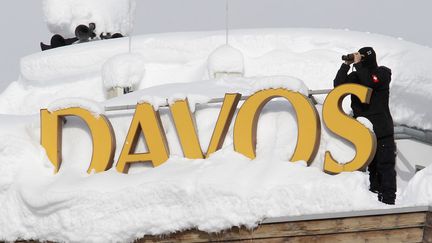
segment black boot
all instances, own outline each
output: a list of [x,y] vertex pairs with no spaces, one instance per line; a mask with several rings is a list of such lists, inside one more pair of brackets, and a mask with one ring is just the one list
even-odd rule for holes
[[384,194],[380,193],[378,195],[378,199],[379,201],[389,205],[395,205],[395,201],[396,197],[395,195]]
[[376,185],[371,184],[369,188],[369,192],[370,191],[374,193],[379,193],[379,187]]

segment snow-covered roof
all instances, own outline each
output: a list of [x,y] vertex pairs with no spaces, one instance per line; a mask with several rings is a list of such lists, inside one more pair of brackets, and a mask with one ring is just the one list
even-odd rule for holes
[[[151,234],[163,234],[191,228],[215,232],[236,225],[255,226],[262,218],[385,208],[368,189],[368,174],[363,172],[343,173],[332,177],[322,171],[325,151],[329,151],[341,163],[345,163],[355,156],[355,147],[331,133],[322,125],[319,148],[315,159],[309,168],[303,161],[292,163],[288,161],[295,148],[297,137],[296,114],[287,101],[275,100],[264,107],[259,118],[257,137],[257,158],[253,161],[233,151],[233,133],[230,127],[222,148],[205,160],[185,159],[168,109],[160,109],[161,122],[170,152],[170,159],[157,168],[150,168],[140,164],[132,165],[128,176],[112,170],[92,175],[86,173],[92,150],[91,137],[80,119],[69,119],[63,129],[63,162],[59,174],[53,176],[53,168],[40,144],[40,123],[38,114],[40,108],[59,109],[63,107],[80,106],[101,113],[101,106],[118,105],[133,105],[137,102],[150,102],[157,108],[167,100],[188,97],[191,104],[204,102],[211,98],[220,98],[227,92],[239,92],[246,96],[258,90],[274,87],[285,87],[306,94],[308,89],[332,88],[332,81],[341,63],[340,55],[354,51],[368,42],[377,51],[380,64],[392,68],[391,107],[395,122],[432,129],[432,86],[431,49],[387,36],[332,30],[308,29],[290,29],[285,30],[261,30],[233,31],[229,40],[245,53],[244,62],[249,78],[209,79],[207,73],[207,57],[225,37],[223,32],[182,33],[141,36],[134,38],[134,51],[141,53],[146,65],[146,73],[139,91],[110,100],[105,100],[101,70],[106,60],[127,50],[127,40],[97,41],[34,54],[21,59],[21,80],[12,83],[0,96],[0,139],[0,202],[0,236],[4,240],[32,239],[56,241],[97,242],[116,242],[133,241],[138,237]],[[407,207],[415,205],[432,205],[432,165],[408,179],[406,169],[398,179],[398,198],[396,207]],[[201,147],[206,150],[220,112],[220,103],[199,107],[193,114]],[[130,124],[132,112],[107,113],[112,124],[117,145],[115,161],[121,151]],[[412,148],[406,147],[414,154],[424,154],[421,159],[429,160],[431,146],[415,144]],[[54,102],[57,98],[80,97],[98,101],[93,103],[68,99]],[[115,63],[124,58],[114,58],[114,66],[129,71],[129,66]],[[145,151],[145,144],[141,138],[136,151]],[[108,77],[123,77],[123,74],[109,74]],[[396,166],[407,166],[404,160]],[[318,104],[316,108],[320,114],[322,106]],[[126,72],[125,77],[130,81],[130,73]],[[398,152],[403,148],[398,141]]]

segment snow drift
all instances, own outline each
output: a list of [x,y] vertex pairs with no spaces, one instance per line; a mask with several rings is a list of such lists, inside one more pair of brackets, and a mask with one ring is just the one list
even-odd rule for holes
[[[107,242],[130,241],[148,234],[162,234],[194,227],[211,232],[225,229],[235,225],[254,226],[265,217],[302,215],[316,213],[389,208],[376,200],[376,195],[368,191],[368,175],[362,172],[344,173],[334,176],[322,173],[322,165],[325,151],[330,151],[339,162],[350,161],[354,155],[354,149],[350,144],[334,136],[323,126],[319,151],[311,166],[307,167],[304,162],[292,163],[288,161],[295,148],[297,138],[296,115],[287,101],[275,100],[265,106],[259,120],[257,139],[257,159],[250,160],[234,152],[231,126],[222,149],[205,160],[185,160],[168,109],[159,106],[187,96],[193,107],[200,142],[204,151],[209,142],[222,104],[204,104],[212,98],[219,98],[229,92],[239,92],[246,96],[258,90],[274,87],[285,87],[308,95],[308,89],[324,89],[332,87],[332,81],[340,64],[340,56],[364,46],[372,46],[378,51],[379,63],[393,69],[391,106],[395,120],[399,123],[428,129],[432,128],[432,113],[429,108],[432,97],[432,69],[428,61],[432,53],[430,48],[380,35],[334,30],[290,29],[285,30],[251,30],[233,31],[230,40],[244,55],[245,78],[209,79],[207,65],[208,55],[226,39],[222,32],[181,33],[140,36],[134,38],[133,52],[141,54],[146,68],[146,74],[141,82],[139,91],[110,100],[105,100],[101,72],[103,63],[113,56],[127,52],[127,40],[100,41],[66,47],[24,57],[21,62],[21,79],[11,84],[0,96],[0,153],[0,240],[32,239],[79,242]],[[102,114],[102,106],[133,105],[138,102],[149,102],[159,109],[161,120],[170,148],[170,159],[160,167],[152,168],[145,164],[133,164],[128,175],[121,174],[112,169],[106,172],[90,175],[86,173],[91,156],[91,136],[81,120],[69,117],[63,131],[63,163],[60,172],[54,176],[52,166],[40,144],[39,108],[56,109],[73,105],[87,107]],[[430,166],[410,180],[406,189],[399,184],[397,207],[431,204]],[[117,144],[123,145],[134,111],[106,112],[115,130]],[[321,113],[323,97],[317,96],[317,111]],[[146,145],[141,139],[136,152],[145,151]],[[120,154],[121,146],[117,146],[115,162]],[[78,98],[92,99],[95,104]]]

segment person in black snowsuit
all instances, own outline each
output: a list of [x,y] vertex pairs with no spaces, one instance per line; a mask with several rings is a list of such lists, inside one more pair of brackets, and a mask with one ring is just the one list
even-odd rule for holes
[[[377,65],[376,54],[372,47],[365,47],[360,49],[357,53],[353,53],[355,59],[351,61],[346,61],[341,66],[334,80],[334,87],[347,83],[353,83],[363,85],[373,89],[371,99],[369,104],[364,104],[355,96],[351,94],[351,107],[353,112],[354,118],[361,117],[367,118],[373,125],[373,129],[377,139],[377,150],[375,156],[368,167],[369,173],[370,186],[369,190],[378,194],[378,200],[387,204],[394,204],[396,197],[396,173],[395,169],[396,153],[396,147],[394,139],[394,129],[393,120],[389,108],[389,85],[391,81],[391,70],[386,67]],[[348,74],[351,64],[354,64],[355,71]]]

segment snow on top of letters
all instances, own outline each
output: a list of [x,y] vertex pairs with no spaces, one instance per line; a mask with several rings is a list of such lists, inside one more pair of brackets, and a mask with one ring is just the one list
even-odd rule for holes
[[357,119],[356,120],[360,122],[362,124],[372,132],[374,132],[373,127],[373,125],[370,120],[365,117],[357,117]]
[[98,103],[89,99],[81,98],[62,98],[64,99],[60,99],[56,100],[48,105],[47,109],[49,112],[53,112],[64,109],[71,108],[82,108],[87,110],[91,112],[93,116],[97,118],[105,113],[104,107],[103,107]]
[[290,90],[296,92],[298,92],[306,96],[308,96],[309,92],[308,88],[303,81],[297,78],[289,76],[269,76],[267,77],[258,77],[254,79],[253,86],[254,91],[264,90],[269,89],[273,89],[282,88]]

